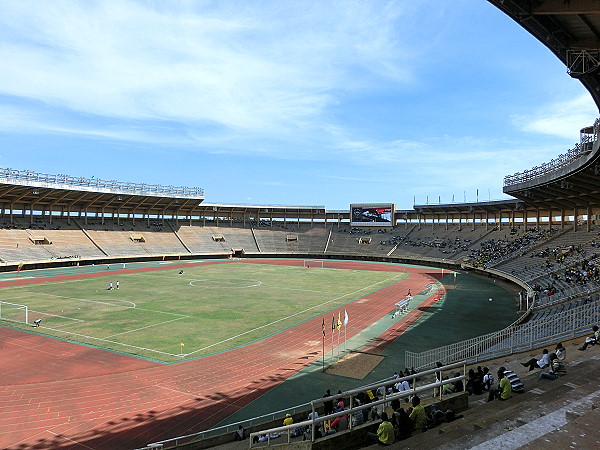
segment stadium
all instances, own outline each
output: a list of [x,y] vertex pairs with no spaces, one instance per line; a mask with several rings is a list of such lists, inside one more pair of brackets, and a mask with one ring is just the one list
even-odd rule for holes
[[[452,408],[465,417],[397,443],[398,448],[468,448],[482,446],[591,445],[597,437],[597,349],[579,353],[575,350],[600,320],[600,278],[596,248],[600,246],[600,120],[581,125],[580,142],[547,163],[504,177],[506,200],[423,204],[400,210],[394,202],[352,203],[344,211],[323,206],[228,204],[205,201],[204,189],[99,179],[10,168],[0,169],[0,324],[3,396],[0,414],[0,447],[10,449],[238,448],[291,445],[297,448],[359,448],[367,445],[367,433],[376,431],[380,418],[319,438],[313,413],[325,414],[323,394],[329,389],[351,409],[331,414],[331,419],[367,408],[352,401],[367,391],[382,392],[373,407],[417,393],[443,409]],[[593,1],[488,0],[556,55],[600,107],[600,11]],[[479,365],[508,366],[522,377],[526,390],[505,402],[488,402],[464,392],[441,393],[446,382],[467,381],[467,370]],[[567,381],[539,384],[517,363],[562,341],[569,350]],[[411,382],[413,391],[395,391],[400,370]],[[305,420],[308,432],[292,439],[289,434]],[[233,440],[239,425],[249,433],[241,443]],[[295,426],[280,426],[287,413],[294,417]],[[438,369],[451,376],[449,380],[436,379]],[[545,434],[552,435],[552,444],[543,444]]]

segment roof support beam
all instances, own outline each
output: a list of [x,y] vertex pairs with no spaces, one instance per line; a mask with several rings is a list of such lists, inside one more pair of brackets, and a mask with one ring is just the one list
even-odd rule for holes
[[530,13],[533,15],[563,15],[586,14],[600,14],[600,4],[595,0],[573,0],[569,1],[561,0],[545,0],[536,6],[532,6]]

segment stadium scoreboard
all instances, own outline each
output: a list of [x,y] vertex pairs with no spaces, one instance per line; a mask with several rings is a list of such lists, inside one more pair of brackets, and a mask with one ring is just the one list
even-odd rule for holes
[[395,205],[390,203],[380,204],[350,204],[351,226],[356,227],[374,226],[379,227],[394,227],[394,219]]

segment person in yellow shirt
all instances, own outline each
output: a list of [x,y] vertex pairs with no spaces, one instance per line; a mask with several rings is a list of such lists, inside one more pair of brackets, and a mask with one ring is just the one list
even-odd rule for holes
[[420,399],[416,394],[412,399],[412,403],[413,407],[409,415],[414,424],[414,429],[424,431],[427,429],[427,415],[424,409],[420,404]]
[[512,387],[510,382],[505,375],[503,370],[499,370],[497,374],[498,374],[499,384],[499,391],[498,396],[500,400],[507,400],[511,397],[512,391]]
[[383,412],[381,415],[381,419],[382,421],[378,428],[377,433],[368,433],[367,438],[370,444],[378,443],[382,445],[390,445],[394,443],[395,439],[394,430],[393,426],[389,420],[387,413]]
[[285,426],[293,424],[293,419],[291,415],[291,414],[287,413],[283,422],[284,427]]

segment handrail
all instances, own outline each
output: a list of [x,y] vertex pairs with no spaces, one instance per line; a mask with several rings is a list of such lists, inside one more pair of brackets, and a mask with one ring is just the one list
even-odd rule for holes
[[505,176],[504,183],[505,187],[514,185],[537,178],[558,170],[568,165],[583,155],[591,150],[591,145],[598,140],[598,134],[600,123],[600,119],[596,119],[593,126],[594,131],[593,135],[585,135],[581,136],[580,143],[576,143],[574,148],[568,150],[567,153],[560,155],[549,162],[539,165],[527,170],[510,175]]
[[[250,436],[250,448],[253,448],[254,438],[267,435],[267,446],[270,446],[270,434],[286,432],[290,443],[290,430],[298,427],[307,426],[311,427],[311,440],[313,443],[316,439],[315,433],[317,426],[324,421],[334,419],[341,416],[347,415],[352,416],[353,413],[359,411],[375,406],[388,404],[395,399],[400,399],[418,394],[422,392],[431,392],[432,388],[442,399],[442,389],[443,385],[466,379],[466,362],[463,361],[424,371],[414,375],[393,380],[389,384],[378,386],[372,384],[371,388],[382,387],[386,387],[390,384],[395,384],[399,381],[406,379],[421,377],[425,375],[461,367],[463,374],[456,377],[449,378],[445,380],[435,378],[435,382],[424,385],[417,388],[414,381],[411,389],[390,394],[387,394],[385,389],[383,398],[355,407],[352,401],[353,394],[358,394],[366,389],[356,389],[340,394],[322,399],[318,399],[311,402],[312,409],[310,419],[290,425],[276,427],[251,433]],[[314,403],[321,403],[330,399],[350,396],[351,401],[348,409],[327,415],[315,417],[315,413]],[[349,429],[353,429],[353,420],[348,420]]]
[[406,351],[405,363],[418,368],[430,366],[434,361],[450,361],[454,358],[467,361],[471,363],[508,355],[529,349],[555,341],[573,338],[587,331],[590,326],[596,323],[600,317],[600,302],[592,302],[563,312],[557,313],[548,318],[533,320],[521,325],[512,325],[502,330],[455,343],[418,353]]
[[[415,380],[420,377],[442,371],[464,366],[464,362],[455,362],[457,363],[448,364],[441,367],[398,378],[389,377],[374,383],[360,387],[324,398],[319,398],[303,404],[277,411],[250,419],[229,424],[196,433],[176,437],[148,444],[140,450],[157,449],[163,448],[166,445],[178,445],[179,441],[189,440],[187,442],[203,440],[205,434],[217,435],[222,431],[227,431],[233,427],[244,424],[253,423],[265,418],[272,418],[273,421],[276,416],[282,416],[287,412],[298,410],[301,408],[305,411],[309,410],[314,411],[314,405],[322,403],[326,401],[342,398],[352,397],[356,394],[369,390],[376,391],[379,387],[384,387],[384,392],[383,401],[376,403],[372,402],[360,408],[354,409],[363,409],[368,406],[371,407],[380,403],[388,402],[395,398],[402,397],[398,395],[388,395],[385,388],[389,386],[405,380],[412,380],[413,388],[408,391],[402,391],[407,395],[411,395],[426,390],[430,390],[438,386],[437,382],[416,388]],[[440,380],[440,386],[459,379],[464,379],[466,374],[463,369],[463,376],[447,380]],[[347,409],[345,412],[331,415],[335,417],[351,413]],[[294,428],[300,426],[305,422],[299,422],[288,428]],[[330,416],[321,416],[318,419],[319,422]],[[259,435],[266,434],[265,430],[257,432]],[[310,421],[306,421],[306,425],[310,424]],[[288,429],[285,427],[277,427],[277,429],[283,428]]]
[[120,190],[159,194],[171,194],[195,196],[203,196],[205,191],[201,188],[197,188],[155,185],[151,185],[143,183],[122,182],[112,180],[110,181],[94,178],[75,177],[62,174],[45,174],[27,170],[19,170],[7,168],[0,168],[0,178],[38,182],[64,184],[72,186],[80,186],[98,188],[116,189]]

